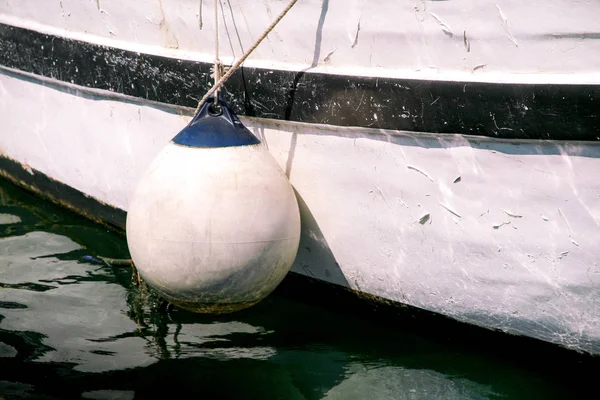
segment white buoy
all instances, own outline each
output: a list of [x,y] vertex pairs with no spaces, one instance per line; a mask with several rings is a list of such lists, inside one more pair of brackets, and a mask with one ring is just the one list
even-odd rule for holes
[[219,101],[221,112],[214,115],[212,105],[213,99],[206,103],[192,120],[156,157],[138,184],[129,207],[126,228],[128,244],[133,261],[145,282],[168,301],[179,307],[197,312],[218,313],[235,311],[255,304],[272,292],[288,272],[297,252],[300,235],[300,219],[297,201],[288,179],[264,145],[246,129],[225,102]]

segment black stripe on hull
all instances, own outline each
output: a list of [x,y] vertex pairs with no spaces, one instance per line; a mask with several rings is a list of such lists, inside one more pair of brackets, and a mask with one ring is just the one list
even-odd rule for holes
[[[352,126],[437,133],[456,133],[503,138],[600,141],[600,85],[518,84],[419,80],[331,75],[301,71],[295,72],[245,67],[233,74],[226,87],[228,101],[240,115],[344,126]],[[0,65],[84,86],[113,91],[145,99],[182,106],[194,107],[198,100],[211,85],[210,70],[211,64],[137,53],[63,38],[0,24]]]
[[126,212],[120,209],[104,203],[79,191],[40,172],[22,164],[5,156],[0,155],[0,178],[4,177],[14,183],[35,193],[41,197],[68,209],[87,218],[116,230],[125,229]]

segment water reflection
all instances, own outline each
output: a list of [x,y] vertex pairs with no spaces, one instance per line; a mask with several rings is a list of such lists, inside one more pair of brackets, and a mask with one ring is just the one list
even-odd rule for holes
[[209,398],[255,399],[400,399],[561,398],[567,389],[551,378],[514,364],[501,363],[468,351],[461,351],[347,315],[273,296],[253,308],[234,314],[215,317],[197,315],[175,309],[169,310],[145,288],[132,285],[130,269],[108,267],[95,261],[98,255],[118,258],[126,256],[124,238],[65,213],[4,184],[0,189],[0,395],[9,398],[60,398],[119,399],[198,396]]
[[452,379],[435,371],[406,369],[401,367],[383,366],[372,368],[366,368],[353,374],[341,383],[327,392],[323,399],[330,400],[343,399],[347,400],[360,399],[404,399],[417,400],[440,399],[460,399],[487,398],[498,395],[488,387],[474,383],[466,379]]

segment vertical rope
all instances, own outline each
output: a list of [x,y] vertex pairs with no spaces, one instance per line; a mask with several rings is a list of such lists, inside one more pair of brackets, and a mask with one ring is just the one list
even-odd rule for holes
[[[215,37],[215,53],[214,72],[214,79],[215,85],[220,79],[220,73],[221,71],[219,55],[219,34],[218,29],[219,25],[218,14],[218,4],[219,0],[214,0]],[[215,96],[215,100],[213,104],[214,109],[219,107],[219,93],[220,89],[218,88],[214,92]]]
[[298,0],[291,0],[289,4],[284,9],[280,14],[269,26],[250,48],[246,51],[212,87],[199,102],[195,112],[196,114],[211,95],[222,86],[225,82],[241,65],[246,59],[267,36],[288,12]]

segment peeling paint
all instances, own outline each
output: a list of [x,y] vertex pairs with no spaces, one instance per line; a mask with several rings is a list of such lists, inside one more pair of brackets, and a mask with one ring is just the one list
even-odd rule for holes
[[421,174],[426,177],[432,182],[434,182],[434,181],[429,174],[428,174],[422,170],[416,167],[411,165],[407,165],[407,168],[411,170],[413,170]]
[[498,223],[500,224],[494,224],[493,227],[492,225],[493,229],[498,229],[503,226],[506,225],[508,225],[512,223],[509,221],[505,221],[507,222]]
[[445,23],[436,15],[430,12],[429,14],[433,17],[440,26],[442,30],[447,36],[452,37],[453,37],[454,34],[451,28]]
[[[327,235],[345,273],[356,274],[360,257],[364,255],[372,269],[359,283],[364,290],[372,290],[382,278],[386,283],[390,269],[399,275],[411,301],[439,310],[438,304],[428,303],[432,291],[447,305],[450,297],[443,290],[447,281],[454,285],[452,294],[457,308],[476,299],[487,311],[492,307],[499,312],[490,318],[504,319],[511,307],[516,308],[518,303],[537,304],[532,293],[523,290],[523,282],[532,283],[542,296],[548,296],[556,286],[568,295],[574,295],[564,281],[553,287],[542,278],[557,270],[558,278],[578,279],[577,273],[586,276],[579,266],[592,258],[592,245],[598,241],[588,233],[598,229],[578,214],[575,195],[569,191],[569,184],[576,184],[583,201],[598,199],[598,183],[580,172],[593,171],[599,149],[597,143],[559,143],[551,141],[506,141],[462,135],[442,135],[374,129],[323,126],[250,118],[250,126],[266,126],[271,150],[284,164],[289,153],[289,137],[300,131],[292,181]],[[136,107],[116,97],[91,104],[82,95],[74,102],[72,116],[74,122],[81,120],[82,103],[94,111],[104,103],[116,103],[114,123],[127,122],[125,115],[132,119],[131,127],[122,132],[106,132],[108,140],[139,135],[132,158],[146,155],[150,150],[141,146],[155,140],[161,142],[156,121],[172,121],[164,126],[174,129],[182,123],[181,118],[173,119],[166,113],[153,117],[153,106],[136,102]],[[546,224],[534,216],[549,211],[554,220],[559,203],[579,236],[582,248],[567,243],[561,223]],[[507,302],[487,301],[500,293],[486,279],[509,263],[511,271],[500,275],[520,292]],[[515,210],[525,215],[517,230],[489,231],[492,222],[509,219],[498,207]],[[403,169],[402,155],[427,171],[433,171],[440,185],[428,185],[419,177]],[[336,102],[354,109],[360,96],[369,99],[375,86],[361,83],[349,97],[336,98]],[[76,87],[69,86],[45,99],[45,104],[69,104],[61,98],[75,98]],[[575,266],[568,272],[553,269],[545,255],[555,259],[558,252],[567,248],[571,251],[562,264]],[[37,96],[53,88],[46,82],[21,96],[34,108],[39,109]],[[466,214],[459,224],[434,204],[440,199]],[[531,168],[537,166],[563,177],[568,167],[576,180],[543,178]],[[549,297],[549,307],[555,307],[557,318],[568,318],[562,302],[566,296]],[[366,191],[375,181],[389,198],[391,208]],[[112,141],[93,137],[106,157],[118,148]],[[572,165],[567,167],[553,155],[559,146],[568,152]],[[318,82],[303,79],[301,89],[320,95]],[[465,175],[465,183],[444,191],[459,171]],[[107,183],[83,187],[93,196],[108,188]],[[408,226],[430,212],[430,227]],[[123,177],[119,167],[110,172],[120,179],[127,179],[127,188],[134,180],[134,173]],[[74,174],[70,159],[55,176]],[[526,261],[528,272],[519,265],[526,252],[542,254]],[[419,287],[409,285],[415,281],[428,283],[426,294],[420,297]],[[176,68],[152,71],[156,76],[180,73]],[[474,217],[489,207],[494,216],[478,220]],[[312,272],[320,278],[326,274],[310,262]],[[319,113],[327,112],[327,102],[318,100]],[[29,126],[25,125],[19,141],[26,143]],[[14,92],[31,84],[23,80],[15,84]],[[22,104],[8,106],[7,119],[12,119],[11,112]],[[396,298],[401,298],[396,288],[385,286]],[[527,322],[529,317],[520,309],[520,321]],[[358,151],[362,162],[348,164],[347,160],[355,160]],[[142,124],[137,124],[139,109],[143,110]],[[385,110],[377,110],[380,120],[385,119]],[[436,226],[431,225],[432,215],[437,212]],[[367,114],[372,115],[372,104],[366,104]],[[391,246],[397,234],[401,245]],[[403,194],[410,208],[401,206]],[[265,107],[271,106],[264,98],[258,98]],[[361,246],[368,234],[370,246]],[[24,153],[38,150],[23,146]],[[16,79],[3,77],[3,84]],[[118,178],[109,182],[115,189]],[[143,63],[148,70],[156,65]],[[462,276],[461,266],[470,276]],[[448,104],[443,98],[435,104]],[[309,107],[314,110],[315,102],[309,102]],[[161,87],[169,82],[159,80]],[[521,231],[526,241],[518,238]],[[422,208],[414,207],[421,200]],[[386,89],[381,80],[379,87]]]
[[470,42],[467,36],[467,33],[466,28],[463,33],[463,41],[465,49],[468,52],[470,52],[471,48],[470,46]]
[[509,24],[508,20],[498,4],[496,4],[497,9],[500,17],[502,26],[507,36],[516,47],[518,47],[518,44],[516,39],[513,34]]
[[360,18],[357,25],[357,28],[354,40],[351,46],[351,48],[355,48],[353,47],[357,46],[359,39],[359,35],[361,27],[360,22]]
[[562,259],[563,258],[569,254],[569,251],[563,251],[563,253],[562,251],[558,257],[558,259]]
[[335,52],[337,50],[332,50],[334,51],[329,52],[326,56],[323,61],[326,63],[330,61],[332,56]]
[[[596,140],[600,124],[595,116],[598,86],[584,85],[575,90],[564,90],[564,85],[522,85],[444,81],[443,85],[436,81],[338,75],[314,71],[308,74],[252,67],[243,70],[246,79],[231,79],[228,84],[232,106],[242,114],[246,113],[260,117],[345,126],[368,126],[376,128],[442,133],[455,133],[506,138]],[[206,73],[213,63],[164,57],[103,47],[12,27],[8,29],[0,27],[0,64],[90,87],[105,89],[109,86],[124,94],[157,101],[191,107],[197,105],[192,93],[207,84]],[[252,110],[245,98],[269,98],[266,108]],[[164,48],[181,44],[164,32],[167,26],[163,24],[163,34],[157,36]],[[161,18],[171,21],[171,9],[166,17],[160,14],[157,5],[152,28],[158,33]],[[347,54],[339,49],[324,68],[335,67]],[[42,44],[46,53],[52,44],[55,51],[30,63],[29,54],[38,54]],[[120,40],[126,40],[127,31],[110,26]],[[72,66],[60,60],[70,59],[72,54],[82,54]],[[490,71],[480,71],[472,76],[489,76]],[[521,129],[525,126],[544,126],[544,129]],[[361,20],[361,42],[366,33]],[[335,107],[320,107],[330,102],[340,105]],[[258,85],[247,86],[243,82],[262,82]],[[315,101],[322,111],[314,112]],[[103,34],[113,37],[106,27]],[[388,110],[402,110],[399,115]],[[151,87],[160,83],[155,92]],[[524,104],[528,113],[523,116]],[[495,118],[487,118],[491,111]],[[377,110],[377,121],[372,115]],[[314,92],[306,87],[315,87]]]
[[501,208],[501,210],[509,216],[515,218],[521,218],[524,216]]
[[462,216],[456,212],[451,209],[451,208],[444,204],[440,202],[439,205],[441,206],[449,212],[459,218],[462,218]]

